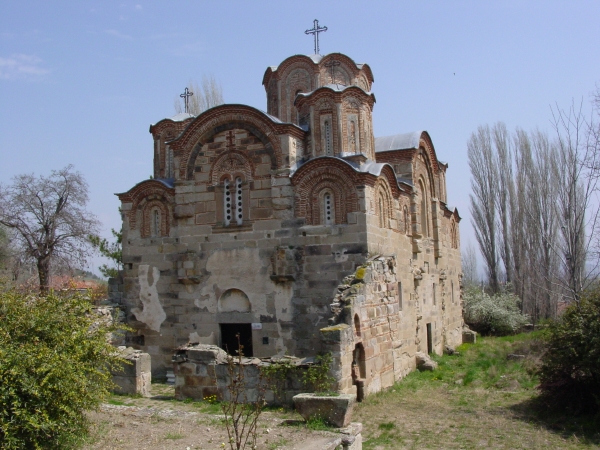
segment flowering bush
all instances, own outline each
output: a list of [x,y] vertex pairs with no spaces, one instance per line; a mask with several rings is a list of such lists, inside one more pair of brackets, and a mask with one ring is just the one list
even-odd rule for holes
[[463,298],[464,302],[464,320],[471,328],[483,334],[507,335],[517,332],[529,321],[529,317],[520,312],[519,304],[520,300],[517,296],[505,289],[501,292],[491,296],[476,286],[468,286],[465,290]]

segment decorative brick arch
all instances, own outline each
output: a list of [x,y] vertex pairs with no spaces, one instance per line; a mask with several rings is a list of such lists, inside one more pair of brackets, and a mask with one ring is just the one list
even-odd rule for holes
[[282,120],[289,121],[297,123],[298,119],[297,110],[293,107],[295,98],[298,92],[306,93],[313,90],[314,82],[314,68],[309,66],[305,61],[300,61],[290,66],[285,72],[281,74],[281,80],[279,97]]
[[394,217],[393,211],[394,212],[392,191],[386,179],[381,177],[376,182],[374,191],[375,193],[375,203],[376,201],[375,213],[379,218],[379,223],[381,228],[389,228],[389,220]]
[[141,210],[141,215],[142,221],[140,229],[140,237],[145,238],[152,236],[152,229],[153,215],[154,211],[158,210],[160,214],[160,233],[156,233],[156,237],[164,237],[169,236],[171,223],[171,211],[169,205],[165,200],[163,196],[158,198],[147,198],[142,201],[139,206]]
[[160,229],[169,230],[172,216],[172,207],[175,193],[173,188],[166,185],[161,181],[155,180],[146,180],[133,187],[130,191],[121,194],[117,194],[122,203],[131,203],[131,208],[128,214],[130,230],[136,229],[138,225],[138,215],[142,224],[140,230],[143,234],[143,229],[145,225],[144,218],[144,211],[149,202],[160,201],[161,215],[161,220],[166,220],[165,224]]
[[176,140],[170,142],[170,145],[180,162],[179,179],[193,180],[195,161],[204,144],[210,141],[215,135],[224,131],[239,129],[245,130],[259,139],[264,146],[265,151],[271,160],[271,168],[275,169],[282,166],[284,159],[278,135],[288,133],[302,137],[304,132],[294,125],[275,122],[266,114],[254,108],[243,105],[221,105],[206,111],[196,118]]
[[215,162],[212,166],[209,178],[213,186],[221,183],[222,178],[226,175],[232,176],[234,178],[240,174],[245,182],[253,180],[253,169],[251,164],[243,153],[236,151],[229,151],[223,153]]
[[292,176],[292,183],[296,186],[295,209],[297,217],[304,217],[308,225],[318,225],[321,221],[321,205],[320,198],[322,193],[326,191],[331,192],[334,198],[334,218],[335,224],[347,223],[347,214],[358,210],[358,200],[355,186],[353,169],[345,163],[333,158],[322,157],[313,159],[301,167],[301,169]]

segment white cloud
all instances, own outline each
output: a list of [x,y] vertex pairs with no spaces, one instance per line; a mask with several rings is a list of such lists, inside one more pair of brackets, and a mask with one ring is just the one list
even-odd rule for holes
[[142,10],[142,5],[140,4],[136,4],[135,7],[136,10]]
[[6,58],[0,56],[0,79],[5,79],[9,80],[16,79],[29,79],[40,78],[51,72],[41,66],[42,59],[34,55],[14,54]]
[[104,30],[104,32],[107,34],[121,39],[130,40],[132,39],[132,37],[128,35],[121,33],[118,31],[113,29]]

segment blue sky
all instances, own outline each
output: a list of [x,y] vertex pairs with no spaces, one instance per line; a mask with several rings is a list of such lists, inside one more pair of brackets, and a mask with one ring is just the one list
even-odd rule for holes
[[265,69],[294,54],[313,54],[313,38],[304,34],[316,18],[329,29],[320,36],[321,53],[341,52],[372,67],[375,79],[374,133],[378,136],[426,129],[432,137],[439,158],[449,163],[448,178],[449,204],[460,208],[462,245],[474,241],[468,208],[470,186],[465,144],[478,125],[503,121],[511,128],[550,130],[551,105],[569,106],[572,99],[586,103],[600,78],[600,1],[313,1],[293,2],[273,1],[53,1],[3,0],[0,23],[0,182],[8,183],[13,175],[30,172],[40,174],[72,164],[85,176],[90,186],[90,208],[103,223],[103,232],[108,238],[110,228],[119,228],[118,199],[112,194],[125,191],[152,173],[152,141],[148,125],[175,114],[173,103],[191,79],[200,81],[204,74],[213,74],[222,84],[226,103],[244,103],[266,110],[265,94],[261,82]]

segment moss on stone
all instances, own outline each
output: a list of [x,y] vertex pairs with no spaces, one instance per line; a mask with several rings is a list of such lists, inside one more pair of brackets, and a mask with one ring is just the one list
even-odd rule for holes
[[356,270],[355,275],[355,279],[361,280],[364,279],[365,274],[366,272],[366,268],[364,267],[360,267]]

